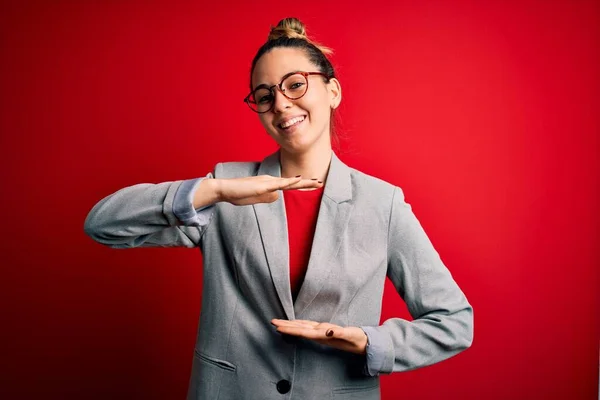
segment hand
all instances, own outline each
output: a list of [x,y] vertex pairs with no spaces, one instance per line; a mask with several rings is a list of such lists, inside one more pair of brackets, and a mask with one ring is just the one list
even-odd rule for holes
[[279,197],[278,190],[283,190],[313,188],[318,188],[322,186],[323,182],[313,179],[302,179],[302,177],[283,178],[266,175],[239,178],[223,179],[216,179],[219,200],[231,203],[235,205],[247,205],[259,203],[270,203],[276,201]]
[[277,327],[278,332],[290,335],[312,340],[318,343],[323,344],[342,350],[358,354],[366,354],[367,336],[361,328],[355,327],[343,327],[328,323],[322,323],[306,320],[288,320],[274,319],[270,322]]

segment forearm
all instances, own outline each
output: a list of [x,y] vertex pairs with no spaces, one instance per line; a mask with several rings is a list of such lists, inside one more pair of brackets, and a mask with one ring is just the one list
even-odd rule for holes
[[100,243],[115,248],[122,248],[160,246],[174,246],[195,247],[200,242],[201,230],[199,226],[193,227],[179,226],[183,224],[174,213],[173,206],[176,194],[184,181],[175,181],[156,184],[139,184],[124,188],[106,197],[97,203],[88,214],[84,224],[84,230],[91,238]]
[[473,316],[472,309],[468,304],[465,308],[450,315],[439,314],[433,313],[412,321],[396,318],[389,319],[380,326],[376,327],[363,327],[369,334],[372,344],[376,343],[375,347],[368,350],[369,358],[367,358],[369,375],[384,373],[407,371],[426,366],[445,360],[470,347],[473,339]]

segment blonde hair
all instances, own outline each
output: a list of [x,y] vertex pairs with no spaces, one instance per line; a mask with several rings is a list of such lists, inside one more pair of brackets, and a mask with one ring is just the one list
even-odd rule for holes
[[308,38],[306,31],[305,26],[299,19],[291,17],[283,19],[274,27],[272,27],[268,36],[268,41],[276,40],[282,37],[299,39],[304,40],[311,44],[321,51],[324,55],[329,55],[333,53],[332,49],[322,45]]

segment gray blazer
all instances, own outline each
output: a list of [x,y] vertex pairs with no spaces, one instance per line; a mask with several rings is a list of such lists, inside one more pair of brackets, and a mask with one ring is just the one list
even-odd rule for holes
[[[346,166],[333,152],[319,213],[307,272],[296,301],[292,301],[289,278],[287,229],[283,195],[274,203],[238,206],[223,202],[215,205],[209,222],[200,226],[182,226],[173,212],[173,200],[182,181],[136,185],[122,189],[100,201],[90,212],[85,222],[85,231],[96,241],[115,248],[154,246],[200,247],[203,255],[203,279],[202,308],[187,399],[254,399],[258,400],[277,399],[379,399],[379,377],[364,374],[365,356],[348,353],[309,341],[278,334],[270,323],[271,318],[306,319],[348,326],[368,327],[370,334],[376,334],[384,354],[380,372],[405,371],[432,364],[452,356],[470,346],[473,335],[472,308],[446,268],[407,203],[400,188]],[[231,178],[265,174],[281,176],[278,151],[261,162],[218,163],[209,178]],[[390,279],[406,303],[414,321],[392,318],[379,325],[385,276]]]

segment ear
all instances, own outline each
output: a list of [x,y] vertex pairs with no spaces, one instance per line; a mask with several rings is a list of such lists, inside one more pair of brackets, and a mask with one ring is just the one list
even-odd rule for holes
[[335,78],[331,78],[328,84],[328,88],[330,97],[330,107],[335,110],[339,105],[341,101],[342,97],[342,93],[341,86],[340,82]]

